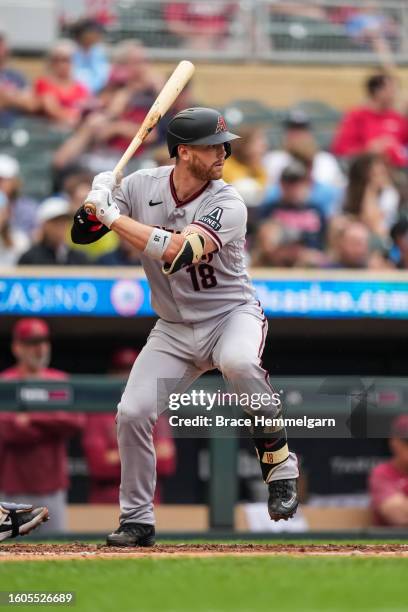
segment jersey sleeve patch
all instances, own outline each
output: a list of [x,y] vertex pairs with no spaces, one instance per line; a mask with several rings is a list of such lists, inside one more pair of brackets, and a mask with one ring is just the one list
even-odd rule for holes
[[222,228],[221,221],[223,210],[221,207],[217,207],[208,213],[207,213],[198,219],[199,222],[208,226],[214,231],[218,231]]
[[211,236],[220,249],[227,244],[245,237],[246,230],[247,210],[243,201],[239,198],[232,195],[228,198],[222,197],[217,198],[198,212],[197,217],[194,223],[206,230]]

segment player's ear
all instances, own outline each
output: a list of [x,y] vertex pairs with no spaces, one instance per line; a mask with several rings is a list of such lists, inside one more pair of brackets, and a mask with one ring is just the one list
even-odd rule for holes
[[178,158],[184,161],[186,161],[189,159],[190,155],[190,148],[186,145],[180,144],[182,145],[178,145]]

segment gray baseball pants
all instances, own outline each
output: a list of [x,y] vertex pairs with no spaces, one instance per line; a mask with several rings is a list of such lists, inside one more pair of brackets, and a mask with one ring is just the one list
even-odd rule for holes
[[[194,324],[170,323],[159,319],[149,336],[147,342],[134,364],[118,408],[117,424],[119,449],[121,462],[120,509],[120,522],[136,522],[154,525],[153,499],[156,482],[156,468],[155,453],[152,438],[152,430],[159,414],[163,412],[169,393],[183,393],[204,372],[218,368],[235,393],[271,393],[265,370],[261,366],[261,357],[267,333],[267,321],[258,305],[245,304],[207,322]],[[289,458],[274,467],[268,481],[298,477],[297,457],[289,452]],[[174,388],[168,390],[167,397],[158,397],[158,380],[174,380]],[[272,409],[268,416],[275,417],[278,409]]]

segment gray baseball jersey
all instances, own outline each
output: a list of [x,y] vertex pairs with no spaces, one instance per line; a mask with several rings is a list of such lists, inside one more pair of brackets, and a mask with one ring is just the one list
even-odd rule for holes
[[256,302],[254,291],[246,270],[244,249],[246,228],[247,212],[245,204],[234,188],[222,180],[211,181],[191,198],[183,202],[178,201],[172,178],[172,165],[153,169],[140,170],[123,179],[120,190],[114,196],[122,213],[144,224],[158,227],[173,232],[180,232],[188,225],[192,224],[211,237],[217,247],[217,251],[203,257],[202,263],[182,269],[173,275],[167,276],[162,273],[162,263],[141,254],[141,261],[150,285],[152,297],[152,305],[161,319],[176,323],[197,323],[230,311],[239,305]]
[[[198,193],[184,203],[178,200],[172,178],[172,167],[162,167],[155,169],[138,171],[123,180],[119,191],[115,196],[122,213],[144,224],[163,228],[173,232],[181,232],[187,225],[195,225],[211,237],[217,247],[217,251],[206,256],[201,263],[182,269],[168,277],[161,272],[162,263],[141,254],[141,260],[151,287],[152,305],[160,317],[135,363],[118,407],[118,440],[121,459],[120,522],[154,524],[153,501],[156,479],[156,462],[152,436],[152,431],[157,415],[167,406],[167,397],[170,392],[182,393],[204,372],[217,367],[237,393],[270,393],[271,389],[260,360],[266,336],[267,322],[257,301],[246,270],[244,249],[247,213],[244,202],[233,188],[222,180],[211,181]],[[286,461],[273,462],[274,452],[267,452],[268,481],[298,477],[297,458],[291,453]],[[159,394],[160,382],[166,381],[164,397]],[[275,416],[277,408],[271,407],[271,416]]]

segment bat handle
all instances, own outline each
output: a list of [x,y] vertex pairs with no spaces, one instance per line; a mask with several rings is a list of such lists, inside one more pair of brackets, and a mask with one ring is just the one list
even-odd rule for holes
[[[118,181],[118,177],[122,177],[122,171],[124,166],[126,165],[127,161],[122,158],[115,167],[113,171],[113,173],[115,176]],[[90,202],[85,202],[84,204],[85,212],[89,215],[95,215],[96,213],[96,209],[94,204]]]
[[95,205],[89,202],[85,202],[84,205],[85,212],[89,215],[95,215],[96,211]]

